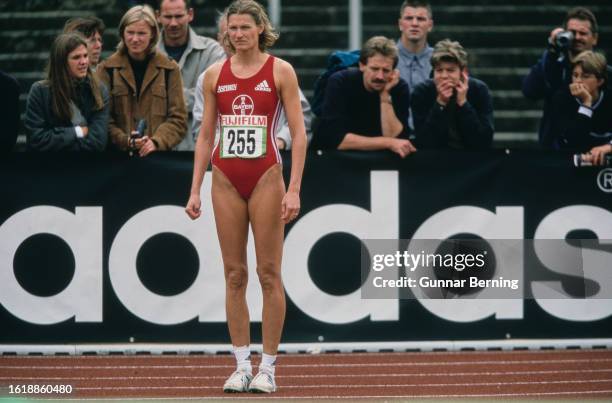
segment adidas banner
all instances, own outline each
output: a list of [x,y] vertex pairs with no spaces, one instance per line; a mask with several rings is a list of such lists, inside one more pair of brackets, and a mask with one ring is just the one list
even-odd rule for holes
[[[287,298],[287,314],[283,342],[427,341],[520,338],[612,338],[612,280],[612,169],[574,168],[569,156],[534,151],[500,152],[487,153],[419,152],[402,160],[391,153],[328,152],[308,154],[302,188],[302,209],[297,221],[287,226],[282,269]],[[19,153],[0,160],[0,177],[4,186],[0,209],[0,344],[146,342],[229,343],[225,320],[223,271],[210,198],[211,176],[208,172],[202,190],[203,216],[192,222],[183,211],[190,189],[193,161],[192,153],[161,153],[142,159],[119,155]],[[255,271],[255,251],[251,235],[247,253],[250,276],[248,294],[254,343],[260,341],[261,295]],[[289,178],[291,157],[284,153],[285,178]],[[432,267],[423,272],[431,257]],[[477,244],[462,243],[461,238]]]

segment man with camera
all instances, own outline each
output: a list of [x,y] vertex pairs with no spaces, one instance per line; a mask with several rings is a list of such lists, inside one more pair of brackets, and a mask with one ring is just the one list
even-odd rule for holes
[[587,50],[591,50],[597,45],[598,37],[598,25],[594,14],[589,10],[583,7],[577,7],[568,11],[562,27],[558,27],[552,30],[548,39],[548,46],[539,62],[533,66],[523,82],[522,92],[528,98],[534,100],[544,99],[544,108],[539,131],[539,140],[541,145],[545,147],[554,147],[549,139],[553,138],[549,132],[551,128],[550,113],[552,96],[561,88],[569,85],[572,79],[571,66],[573,59],[580,53]]

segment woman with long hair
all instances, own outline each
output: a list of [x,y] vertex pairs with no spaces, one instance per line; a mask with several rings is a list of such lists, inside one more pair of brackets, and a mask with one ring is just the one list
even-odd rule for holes
[[60,34],[52,43],[46,74],[46,79],[33,84],[28,96],[24,124],[28,131],[27,149],[41,151],[104,151],[108,137],[107,130],[109,111],[109,100],[107,88],[97,80],[90,67],[86,39],[78,33]]
[[112,142],[117,149],[136,152],[142,157],[156,151],[169,150],[181,141],[187,130],[187,113],[183,95],[183,86],[179,66],[156,48],[160,33],[153,10],[149,6],[141,5],[130,8],[121,19],[119,26],[120,41],[114,54],[99,64],[96,71],[100,78],[109,86],[111,94],[111,112],[109,124],[109,131]]
[[[185,210],[193,220],[201,215],[200,191],[205,172],[212,157],[212,203],[223,260],[226,286],[226,312],[229,331],[238,368],[224,383],[224,392],[273,392],[277,389],[274,378],[276,356],[285,317],[285,297],[281,277],[281,263],[284,233],[284,225],[297,217],[300,207],[299,195],[306,150],[306,135],[295,71],[290,64],[267,53],[267,49],[276,41],[277,37],[262,6],[251,0],[236,0],[227,8],[227,31],[224,39],[234,53],[231,57],[210,67],[205,73],[203,89],[205,106],[202,124],[196,146],[191,194]],[[263,352],[258,374],[253,378],[250,357],[249,315],[245,296],[248,274],[246,256],[246,249],[249,223],[254,236],[259,281],[263,295],[262,332]],[[285,111],[293,141],[290,182],[286,191],[282,174],[281,159],[275,141],[281,109]],[[219,123],[219,142],[214,144],[216,123]]]

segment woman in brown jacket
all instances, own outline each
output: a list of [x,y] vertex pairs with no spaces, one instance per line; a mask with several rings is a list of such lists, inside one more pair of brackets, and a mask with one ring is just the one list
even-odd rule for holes
[[[135,6],[128,10],[121,20],[119,27],[120,41],[116,52],[98,66],[97,73],[110,89],[111,95],[111,114],[109,122],[109,133],[113,144],[121,150],[137,151],[141,157],[159,150],[169,150],[181,141],[187,131],[187,113],[183,96],[182,81],[178,65],[163,54],[157,51],[156,45],[160,34],[153,10],[148,6]],[[142,120],[147,125],[140,134],[137,128],[143,129]]]

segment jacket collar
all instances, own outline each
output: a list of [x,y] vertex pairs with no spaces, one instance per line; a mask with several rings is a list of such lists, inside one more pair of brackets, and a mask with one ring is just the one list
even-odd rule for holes
[[[126,69],[130,66],[129,59],[126,53],[122,53],[116,52],[105,61],[104,65],[108,68]],[[174,69],[174,64],[164,55],[156,51],[149,63],[158,68],[170,69]]]
[[[181,59],[178,63],[181,68],[182,68],[189,54],[194,50],[203,50],[207,48],[207,44],[205,38],[199,35],[195,32],[191,26],[189,28],[188,40],[187,45]],[[157,46],[160,51],[167,55],[166,47],[164,41],[164,35],[163,30]]]
[[[117,52],[105,61],[105,68],[115,68],[125,81],[131,88],[133,92],[136,92],[135,78],[131,68],[127,53],[121,53]],[[141,89],[142,94],[146,89],[157,76],[162,68],[169,70],[174,69],[176,65],[164,55],[159,52],[155,52],[147,67]]]
[[205,38],[199,35],[190,27],[189,30],[189,36],[188,49],[192,48],[198,50],[202,50],[207,48],[207,44]]

